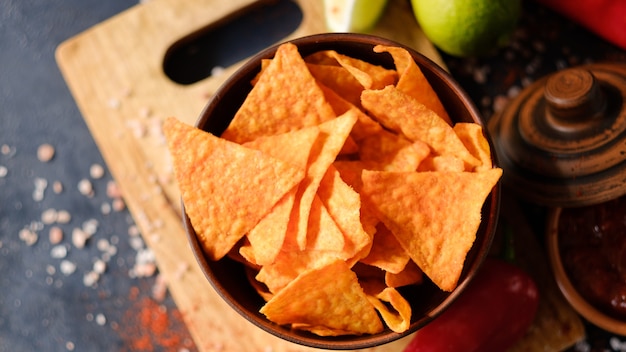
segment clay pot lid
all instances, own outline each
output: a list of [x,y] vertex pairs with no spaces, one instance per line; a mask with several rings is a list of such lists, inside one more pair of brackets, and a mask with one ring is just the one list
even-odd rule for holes
[[503,185],[525,199],[541,205],[567,207],[597,204],[626,194],[626,64],[591,64],[563,70],[541,79],[526,88],[500,113],[493,116],[489,124],[489,129],[494,141],[495,151],[504,170]]

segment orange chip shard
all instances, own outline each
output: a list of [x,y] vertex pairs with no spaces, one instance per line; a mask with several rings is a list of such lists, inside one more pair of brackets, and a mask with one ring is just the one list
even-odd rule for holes
[[299,53],[297,47],[289,42],[280,46],[276,52],[275,56],[259,76],[254,86],[235,115],[231,123],[221,136],[225,139],[239,143],[250,141],[260,136],[277,134],[319,124],[336,116],[333,111]]
[[475,157],[481,161],[481,164],[475,167],[475,171],[483,171],[492,168],[491,152],[489,143],[483,133],[483,129],[481,125],[474,123],[457,123],[454,127],[455,132],[467,148]]
[[386,172],[364,170],[362,174],[362,194],[368,203],[374,206],[382,221],[409,254],[411,258],[438,287],[445,291],[452,291],[456,286],[464,264],[466,255],[473,245],[481,220],[481,210],[485,199],[502,175],[502,169],[495,168],[482,172]]
[[218,260],[228,253],[239,240],[262,219],[281,198],[304,178],[305,172],[301,169],[252,149],[222,139],[181,122],[174,118],[164,120],[163,129],[172,158],[176,176],[186,212],[205,250],[212,260]]
[[408,95],[400,91],[393,86],[388,86],[381,90],[365,90],[361,97],[363,107],[371,113],[384,126],[405,136],[412,141],[421,140],[427,144],[438,154],[442,155],[449,154],[457,157],[469,165],[474,166],[479,165],[480,161],[471,154],[448,123],[431,110]]
[[373,334],[383,330],[383,325],[376,311],[361,288],[356,275],[343,260],[336,260],[322,267],[304,272],[271,298],[260,310],[268,319],[278,324],[302,324],[310,326],[322,326],[328,329],[344,334]]
[[396,84],[398,76],[396,71],[358,59],[345,55],[339,53],[333,50],[326,50],[314,54],[317,61],[325,61],[318,56],[326,56],[335,60],[342,67],[349,71],[360,84],[366,89],[380,89],[388,85]]
[[451,120],[441,101],[419,67],[415,62],[410,53],[404,48],[379,45],[374,47],[374,51],[378,53],[387,52],[392,56],[399,75],[399,79],[396,87],[401,91],[411,96],[418,101],[434,112],[443,119],[450,125],[452,125]]

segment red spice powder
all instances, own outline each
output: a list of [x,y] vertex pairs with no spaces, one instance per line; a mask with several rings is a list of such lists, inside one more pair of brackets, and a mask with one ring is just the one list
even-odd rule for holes
[[130,307],[123,316],[122,321],[118,324],[117,331],[124,342],[124,346],[122,351],[133,351],[178,350],[184,348],[190,350],[195,350],[194,343],[187,330],[179,310],[175,309],[167,309],[149,296],[141,295],[140,290],[136,287],[132,287],[129,294]]

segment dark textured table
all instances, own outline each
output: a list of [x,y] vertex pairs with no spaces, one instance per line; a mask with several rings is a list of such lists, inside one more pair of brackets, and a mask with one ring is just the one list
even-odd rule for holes
[[[133,220],[127,210],[122,208],[106,166],[61,76],[54,59],[54,50],[62,41],[134,5],[136,1],[61,0],[55,2],[0,0],[0,351],[194,351],[195,346],[154,265],[154,258],[136,232]],[[556,70],[584,63],[609,60],[626,62],[626,52],[609,44],[568,20],[527,0],[523,19],[512,43],[490,57],[478,59],[459,59],[442,55],[452,74],[466,90],[487,119],[529,83]],[[587,340],[573,347],[572,351],[620,351],[626,349],[626,338],[614,336],[587,324]],[[48,143],[56,153],[48,162],[37,151]],[[57,237],[59,228],[64,237]]]

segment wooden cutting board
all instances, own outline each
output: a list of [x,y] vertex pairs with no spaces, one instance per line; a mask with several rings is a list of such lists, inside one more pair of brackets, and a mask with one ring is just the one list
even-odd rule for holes
[[[304,351],[309,349],[278,339],[247,322],[228,307],[209,285],[196,262],[187,242],[181,220],[179,194],[172,177],[168,153],[158,126],[165,117],[174,116],[190,124],[194,123],[211,95],[240,64],[233,65],[218,77],[211,77],[191,85],[180,85],[173,82],[164,74],[162,66],[165,53],[179,39],[226,18],[252,4],[253,0],[154,0],[134,7],[89,29],[62,43],[56,51],[57,62],[84,118],[114,178],[122,190],[129,209],[141,231],[146,244],[154,251],[160,272],[167,280],[169,289],[183,316],[200,351],[251,351],[255,350],[290,351]],[[385,16],[372,33],[409,45],[443,66],[442,59],[418,28],[407,1],[391,1]],[[299,27],[283,40],[326,31],[321,1],[297,0],[304,16]],[[408,341],[404,339],[385,346],[384,350],[402,350]],[[369,351],[380,351],[384,348],[374,348]]]

